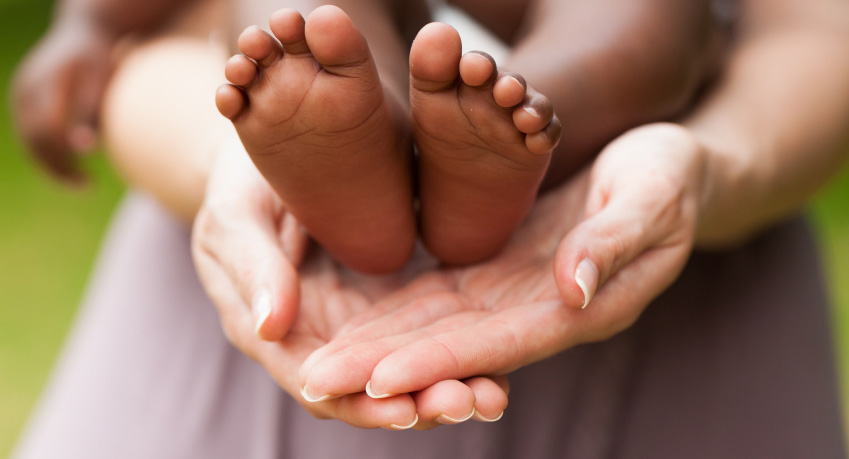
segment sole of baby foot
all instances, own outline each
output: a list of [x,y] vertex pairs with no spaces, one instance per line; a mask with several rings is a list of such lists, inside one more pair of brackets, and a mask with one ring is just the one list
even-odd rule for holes
[[364,37],[345,13],[335,6],[324,6],[315,10],[306,20],[295,10],[285,9],[274,12],[269,21],[273,36],[254,26],[245,30],[237,40],[241,54],[230,59],[225,67],[225,75],[230,83],[219,88],[216,99],[219,111],[233,123],[247,151],[258,168],[282,198],[288,211],[292,212],[314,238],[338,260],[352,269],[373,273],[391,272],[403,266],[414,250],[415,235],[410,170],[412,143],[406,104],[385,89]]
[[499,71],[494,60],[483,52],[472,52],[462,55],[460,38],[456,30],[444,24],[432,23],[421,30],[412,46],[410,60],[411,84],[411,106],[414,134],[419,153],[419,181],[421,209],[421,235],[426,246],[434,255],[447,264],[469,264],[484,260],[497,254],[532,207],[551,155],[559,140],[561,127],[549,100],[529,86],[521,75]]

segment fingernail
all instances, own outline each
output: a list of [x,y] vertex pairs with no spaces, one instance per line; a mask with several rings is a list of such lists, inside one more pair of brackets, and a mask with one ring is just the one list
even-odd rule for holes
[[255,322],[255,333],[261,337],[260,330],[270,315],[272,310],[271,301],[271,293],[266,289],[260,289],[254,296],[252,303],[252,312]]
[[584,302],[582,309],[586,308],[591,300],[596,290],[599,276],[598,270],[593,262],[588,259],[583,259],[578,265],[575,272],[575,281],[581,289],[584,295]]
[[365,390],[368,396],[374,399],[380,399],[387,398],[392,396],[392,394],[378,394],[371,389],[370,382],[368,380]]
[[309,393],[306,385],[301,390],[301,394],[303,398],[307,401],[312,403],[319,402],[329,399],[331,395],[325,395],[318,397],[316,397]]
[[525,107],[524,106],[524,111],[530,115],[534,117],[538,117],[539,115],[538,111],[534,108],[529,106]]
[[445,414],[440,414],[435,420],[437,423],[446,425],[455,424],[461,423],[466,421],[476,414],[474,408],[468,415],[461,418],[453,418]]
[[417,413],[412,423],[408,424],[410,425],[403,426],[395,424],[390,424],[387,428],[391,430],[405,430],[409,429],[413,427],[417,424],[418,420],[419,419]]
[[503,417],[504,413],[504,410],[500,413],[494,418],[489,418],[485,417],[479,413],[480,412],[475,411],[473,416],[476,420],[484,422],[495,422],[499,420]]

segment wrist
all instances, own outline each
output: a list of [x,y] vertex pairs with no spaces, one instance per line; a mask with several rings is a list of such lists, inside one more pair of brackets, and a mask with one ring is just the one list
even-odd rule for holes
[[752,176],[750,164],[751,157],[739,141],[721,144],[696,134],[696,138],[704,155],[704,171],[699,190],[699,219],[696,229],[695,242],[696,246],[709,249],[730,247],[739,243],[746,233],[745,225],[746,217],[739,214],[741,209],[749,208],[746,203],[750,201],[755,190],[757,180]]

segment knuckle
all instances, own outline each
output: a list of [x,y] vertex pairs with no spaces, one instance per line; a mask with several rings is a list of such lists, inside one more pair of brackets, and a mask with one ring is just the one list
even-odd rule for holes
[[259,270],[257,264],[251,259],[241,257],[234,263],[233,272],[236,282],[240,285],[247,283],[248,280],[255,278]]
[[[629,245],[627,237],[621,230],[621,228],[616,228],[608,227],[598,231],[597,237],[599,241],[600,253],[604,253],[604,266],[598,266],[601,270],[609,272],[617,270],[625,260]],[[641,230],[636,228],[632,228],[628,231],[636,231],[640,232]]]
[[640,314],[641,310],[628,312],[627,314],[621,314],[614,317],[600,330],[598,337],[600,341],[607,340],[629,328],[635,323]]
[[233,231],[233,219],[229,212],[229,208],[222,199],[213,197],[207,197],[196,218],[195,226],[194,230],[198,238],[204,241],[220,235],[227,234]]

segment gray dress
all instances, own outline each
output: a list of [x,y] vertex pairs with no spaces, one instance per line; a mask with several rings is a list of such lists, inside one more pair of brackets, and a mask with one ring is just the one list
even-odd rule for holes
[[336,421],[316,421],[273,384],[262,368],[228,345],[220,330],[217,316],[196,279],[189,253],[189,233],[147,197],[131,195],[116,216],[73,332],[51,382],[20,443],[15,458],[434,458],[438,457],[499,458],[845,458],[841,415],[827,307],[814,247],[805,225],[798,219],[776,227],[742,249],[722,254],[695,254],[678,282],[649,307],[634,327],[606,342],[580,346],[512,374],[510,404],[501,422],[490,424],[472,422],[427,432],[360,430]]

